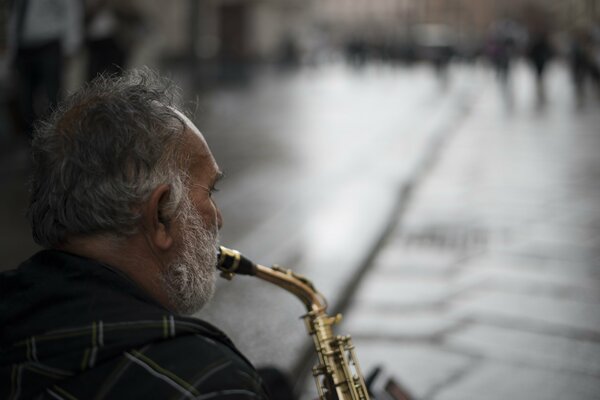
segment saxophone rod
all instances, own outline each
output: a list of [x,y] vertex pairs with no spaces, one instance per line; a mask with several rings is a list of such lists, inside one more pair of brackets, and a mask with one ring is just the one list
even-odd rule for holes
[[296,296],[299,300],[303,302],[309,312],[316,312],[325,311],[327,307],[326,301],[323,295],[317,291],[309,280],[291,271],[276,267],[269,267],[258,264],[250,260],[237,251],[220,245],[218,256],[218,262],[217,267],[221,272],[221,276],[230,280],[236,275],[250,275],[269,282],[289,291]]

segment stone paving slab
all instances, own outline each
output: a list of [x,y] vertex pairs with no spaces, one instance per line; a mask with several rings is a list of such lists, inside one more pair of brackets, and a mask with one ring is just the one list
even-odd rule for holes
[[389,273],[407,275],[432,275],[447,274],[453,270],[459,257],[453,252],[444,252],[439,250],[425,249],[421,248],[404,246],[404,237],[399,233],[388,238],[388,243],[373,261],[374,267],[378,274],[387,274]]
[[562,373],[523,365],[499,363],[486,363],[479,365],[463,376],[438,394],[430,399],[435,400],[522,400],[598,400],[600,391],[600,379],[586,375]]
[[510,260],[477,260],[468,265],[462,270],[460,279],[465,282],[479,282],[488,289],[518,294],[529,294],[544,297],[570,299],[591,304],[600,304],[600,277],[593,272],[588,264],[566,263],[540,265],[540,260],[535,261],[525,258],[514,258]]
[[496,315],[501,318],[520,319],[541,324],[547,324],[557,329],[572,330],[579,330],[583,332],[600,333],[600,314],[598,310],[598,304],[591,304],[558,297],[552,298],[530,294],[508,293],[487,288],[481,290],[465,293],[464,297],[452,300],[451,314],[456,317],[476,318],[480,315]]
[[535,272],[536,271],[558,279],[562,279],[578,281],[582,283],[589,279],[598,279],[600,271],[597,264],[592,262],[576,262],[572,260],[555,259],[542,254],[532,254],[528,255],[511,253],[503,250],[495,252],[493,251],[488,253],[485,258],[473,258],[465,263],[465,268],[486,270],[486,268],[507,269],[515,269]]
[[571,263],[586,262],[590,262],[596,259],[600,256],[600,249],[593,247],[580,244],[562,243],[548,241],[544,242],[536,242],[525,243],[522,245],[512,249],[515,254],[530,255],[534,256],[539,255],[545,258],[560,260]]
[[[569,245],[575,247],[575,250],[585,251],[590,250],[594,251],[600,248],[600,241],[597,240],[599,233],[592,229],[575,225],[563,225],[555,223],[551,223],[547,220],[536,224],[532,224],[526,231],[526,235],[532,243],[539,243],[546,244],[550,243],[562,246]],[[552,214],[556,213],[553,209]]]
[[544,333],[527,332],[521,329],[515,323],[515,329],[479,324],[475,320],[472,324],[465,326],[458,330],[451,332],[445,337],[444,344],[458,351],[488,359],[495,359],[520,364],[525,364],[541,368],[600,377],[600,343],[595,341],[581,340],[572,338],[555,336]]
[[362,305],[368,305],[395,310],[402,309],[410,309],[416,307],[421,307],[434,305],[442,301],[455,294],[461,288],[450,287],[445,280],[437,278],[424,278],[394,277],[389,275],[375,275],[366,279],[361,285],[354,297],[354,303]]
[[587,281],[583,281],[575,279],[562,279],[558,277],[539,273],[541,271],[488,269],[484,271],[476,270],[460,277],[464,284],[479,285],[482,290],[487,290],[495,292],[499,292],[550,298],[567,299],[589,304],[596,305],[600,304],[600,280],[596,279],[591,279]]
[[362,339],[375,339],[405,341],[436,341],[444,334],[452,330],[456,330],[463,324],[461,320],[449,317],[441,310],[413,310],[408,312],[394,311],[361,305],[353,309],[352,313],[348,314],[339,328],[339,332],[351,332],[353,338]]

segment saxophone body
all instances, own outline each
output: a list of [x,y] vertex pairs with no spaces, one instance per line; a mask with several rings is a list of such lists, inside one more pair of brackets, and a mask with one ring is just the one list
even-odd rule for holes
[[309,280],[288,270],[277,267],[266,267],[255,263],[242,256],[239,252],[221,246],[218,265],[222,278],[231,279],[237,274],[254,276],[278,286],[296,296],[306,307],[307,313],[303,316],[308,334],[312,337],[318,359],[317,365],[313,367],[313,374],[318,393],[319,399],[360,400],[366,400],[370,398],[364,378],[360,369],[353,344],[350,336],[335,335],[333,327],[341,320],[341,315],[329,316],[326,312],[327,304],[325,298],[317,291]]

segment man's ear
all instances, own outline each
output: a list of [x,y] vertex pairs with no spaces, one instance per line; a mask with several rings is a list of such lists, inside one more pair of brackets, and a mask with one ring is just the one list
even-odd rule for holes
[[165,218],[162,211],[163,205],[167,202],[171,192],[170,185],[163,184],[156,187],[151,194],[148,200],[142,209],[142,222],[145,232],[149,239],[158,249],[166,251],[170,249],[173,244],[173,232],[171,224]]

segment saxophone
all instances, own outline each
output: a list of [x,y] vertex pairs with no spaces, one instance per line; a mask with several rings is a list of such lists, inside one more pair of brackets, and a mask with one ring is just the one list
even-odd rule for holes
[[313,374],[317,388],[319,399],[360,400],[366,400],[370,398],[356,355],[350,336],[333,335],[333,326],[341,321],[341,315],[331,316],[326,314],[327,303],[322,294],[317,291],[309,280],[288,270],[276,266],[267,267],[254,263],[243,256],[237,251],[221,246],[219,256],[217,268],[221,271],[221,276],[230,280],[237,274],[254,276],[278,286],[295,295],[306,306],[307,312],[303,317],[309,334],[313,339],[318,358],[318,364],[313,367]]

